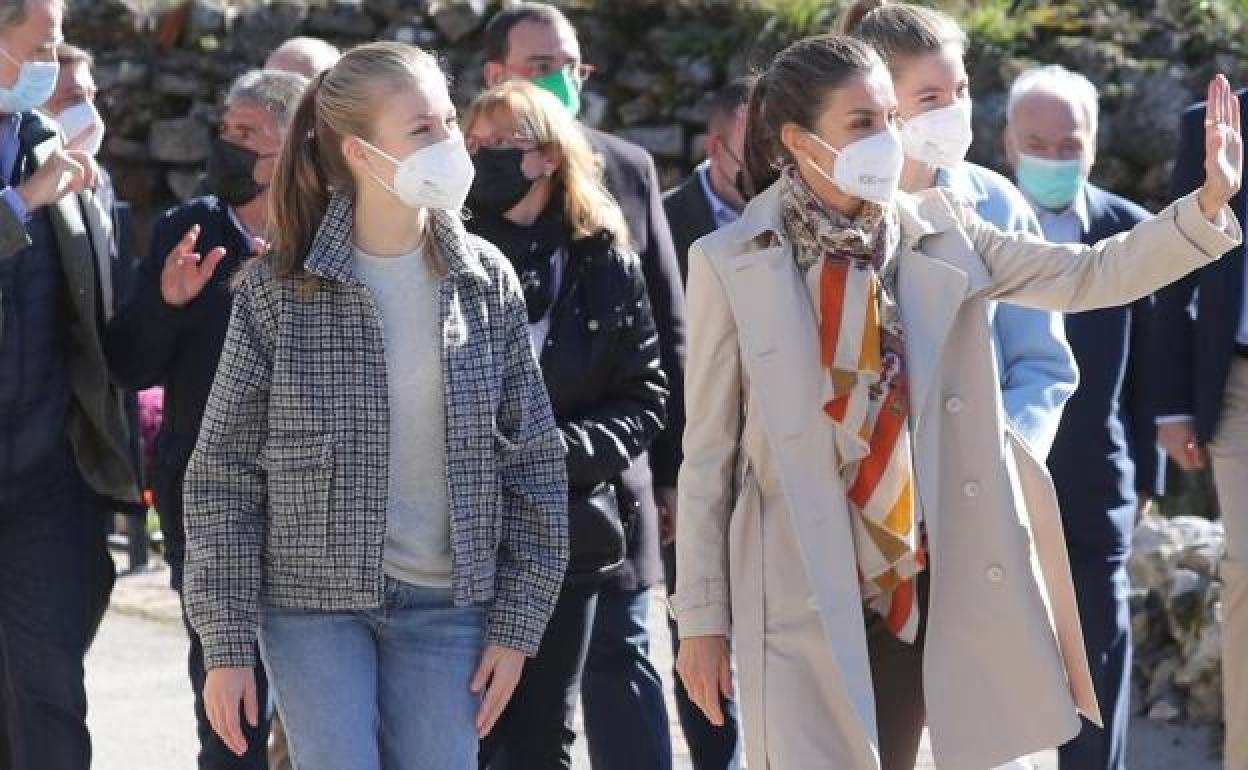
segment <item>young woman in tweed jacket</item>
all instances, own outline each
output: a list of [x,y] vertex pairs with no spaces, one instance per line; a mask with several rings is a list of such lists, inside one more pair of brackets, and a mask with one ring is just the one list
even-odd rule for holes
[[257,634],[299,770],[465,770],[476,766],[478,737],[489,732],[519,680],[525,657],[535,654],[559,591],[568,557],[565,451],[530,344],[524,295],[509,264],[492,245],[465,232],[458,216],[473,175],[443,74],[431,56],[409,45],[378,43],[355,48],[311,84],[293,121],[274,179],[274,250],[243,270],[227,338],[185,487],[188,552],[185,587],[188,615],[204,643],[207,707],[213,726],[234,751],[244,751],[239,715],[254,722],[257,710],[250,658]]

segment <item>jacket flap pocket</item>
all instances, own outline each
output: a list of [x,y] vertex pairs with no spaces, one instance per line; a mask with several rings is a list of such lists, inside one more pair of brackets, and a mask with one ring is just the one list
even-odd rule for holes
[[267,471],[284,471],[320,468],[332,468],[334,444],[330,436],[300,436],[292,437],[271,438],[261,451],[258,461],[260,466]]

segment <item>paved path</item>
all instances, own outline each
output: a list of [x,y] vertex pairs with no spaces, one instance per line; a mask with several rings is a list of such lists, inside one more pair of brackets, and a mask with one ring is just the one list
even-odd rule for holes
[[[191,698],[185,672],[186,640],[180,622],[176,597],[167,588],[167,571],[158,569],[147,574],[120,577],[112,606],[87,661],[87,680],[91,711],[89,719],[96,746],[93,770],[193,770],[196,747]],[[1218,770],[1219,764],[1211,757],[1212,741],[1210,730],[1163,726],[1140,719],[1133,723],[1128,767],[1132,770]],[[657,668],[667,676],[672,668],[666,623],[662,622],[662,604],[655,601],[652,628],[656,635],[653,652]],[[673,724],[676,770],[690,770],[687,751],[678,726]],[[589,770],[582,741],[577,741],[576,770]],[[916,770],[936,770],[925,747]],[[1036,770],[1057,770],[1052,756],[1037,759]],[[669,703],[669,715],[676,713]]]

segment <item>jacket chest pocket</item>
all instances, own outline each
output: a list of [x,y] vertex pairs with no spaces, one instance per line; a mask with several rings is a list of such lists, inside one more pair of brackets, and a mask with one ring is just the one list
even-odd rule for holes
[[334,446],[329,437],[302,437],[294,438],[271,439],[261,452],[259,464],[266,471],[269,516],[267,552],[278,561],[296,562],[323,558],[327,550],[328,523],[334,476]]

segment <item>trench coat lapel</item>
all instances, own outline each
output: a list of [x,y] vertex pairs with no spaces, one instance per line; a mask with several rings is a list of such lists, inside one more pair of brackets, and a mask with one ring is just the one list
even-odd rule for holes
[[951,214],[938,201],[905,196],[898,199],[897,210],[901,224],[902,238],[899,249],[898,298],[905,334],[906,365],[911,389],[911,427],[916,434],[921,430],[922,416],[928,401],[939,382],[946,343],[956,318],[972,288],[973,266],[959,248],[953,251],[952,258],[931,256],[921,249],[930,238],[942,236],[964,241],[967,254],[974,257],[971,243],[956,230]]

